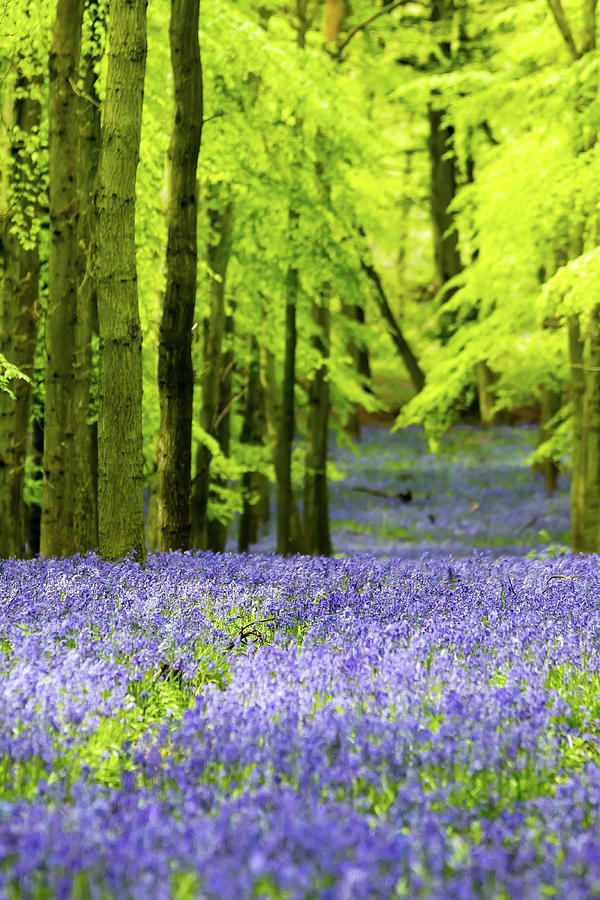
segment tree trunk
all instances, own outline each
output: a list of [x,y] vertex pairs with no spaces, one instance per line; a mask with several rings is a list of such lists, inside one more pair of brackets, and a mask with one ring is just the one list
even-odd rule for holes
[[[225,299],[226,275],[231,249],[233,229],[233,203],[227,199],[221,208],[208,208],[210,232],[207,254],[209,270],[210,315],[205,325],[204,365],[202,379],[202,403],[201,424],[205,433],[216,440],[219,412],[219,388],[222,372],[223,340],[226,322]],[[196,453],[196,470],[192,494],[192,542],[195,547],[207,548],[207,532],[211,450],[206,444],[199,442]],[[212,202],[218,202],[216,195]]]
[[[295,504],[294,500],[291,467],[293,441],[295,432],[295,405],[294,401],[296,344],[297,340],[296,321],[296,307],[299,282],[298,270],[292,266],[288,270],[286,282],[285,333],[284,369],[275,463],[275,469],[277,484],[277,535],[276,552],[283,555],[304,551],[304,538],[303,529],[295,534],[292,525],[292,518]],[[297,220],[297,214],[290,210],[290,222]]]
[[[218,412],[215,435],[223,456],[229,457],[230,453],[232,390],[232,379],[234,364],[233,337],[234,333],[234,319],[232,306],[225,316],[224,339],[221,358],[221,370],[218,388],[218,395],[217,408]],[[228,523],[212,517],[207,517],[207,549],[217,552],[224,552],[226,544],[228,528]],[[219,497],[218,488],[226,488],[229,482],[225,477],[212,475],[210,480],[209,497],[211,490],[216,501]]]
[[481,424],[486,426],[493,425],[495,420],[495,414],[493,410],[496,400],[494,389],[495,376],[485,361],[480,361],[475,364],[474,368],[477,390],[478,402]]
[[85,49],[81,62],[82,95],[79,99],[79,153],[78,164],[79,210],[78,234],[79,256],[75,353],[74,418],[76,437],[76,485],[74,515],[74,541],[76,549],[81,552],[98,547],[97,486],[97,421],[89,424],[92,383],[92,335],[98,331],[98,319],[96,285],[91,256],[95,226],[93,200],[96,189],[101,135],[101,114],[97,87],[98,69],[105,49],[98,41],[98,31],[105,28],[105,8],[96,0],[88,0],[85,7],[83,24],[88,40],[84,42]]
[[[248,552],[250,545],[257,541],[259,525],[269,520],[269,484],[267,476],[257,471],[246,471],[242,477],[243,510],[240,519],[238,537],[238,552]],[[251,339],[250,356],[246,384],[244,417],[240,439],[242,444],[258,447],[263,445],[266,425],[265,418],[265,400],[260,383],[260,346],[254,334]],[[250,502],[251,497],[255,502]]]
[[339,37],[340,31],[343,26],[348,11],[346,5],[346,0],[326,0],[323,27],[323,39],[328,42],[337,43]]
[[[369,353],[367,347],[353,337],[348,344],[348,351],[353,360],[357,375],[362,386],[366,391],[371,392],[370,382],[371,376]],[[351,304],[342,302],[342,313],[349,322],[364,325],[365,319],[365,310],[363,305]],[[360,405],[356,404],[345,426],[346,431],[354,438],[359,439],[361,435],[360,416]]]
[[[279,443],[279,433],[281,418],[281,407],[276,388],[277,383],[274,353],[264,343],[261,349],[261,386],[265,402],[265,408],[267,432],[275,473],[277,490],[279,483],[278,469],[279,461],[278,447]],[[303,545],[303,526],[297,501],[292,491],[291,528],[291,546],[298,548],[298,553]]]
[[[42,492],[42,487],[43,453],[44,425],[43,418],[32,417],[30,453],[33,471],[31,480],[38,483],[40,496]],[[25,522],[26,536],[26,550],[28,558],[36,556],[40,553],[41,504],[31,503],[26,506]]]
[[309,384],[308,397],[309,407],[308,411],[304,498],[304,528],[307,552],[316,555],[330,556],[332,551],[329,522],[327,467],[329,404],[329,385],[327,360],[329,356],[330,328],[329,300],[322,296],[320,304],[313,300],[312,309],[313,319],[320,331],[313,339],[313,345],[322,357],[322,361]]
[[375,287],[376,297],[380,311],[390,330],[390,335],[404,363],[417,393],[422,389],[425,383],[425,376],[393,313],[389,304],[379,276],[373,265],[363,261],[361,267]]
[[135,242],[135,189],[139,151],[146,54],[146,0],[111,0],[109,19],[109,47],[105,106],[96,198],[97,231],[96,244],[96,267],[100,348],[98,443],[98,509],[100,554],[107,559],[118,559],[134,550],[140,562],[146,556],[143,498],[142,397],[142,339],[139,315]]
[[[439,91],[433,90],[428,107],[429,135],[428,140],[430,163],[430,200],[436,285],[439,290],[452,278],[463,270],[458,245],[458,237],[453,214],[449,207],[455,196],[457,188],[457,174],[454,150],[454,127],[444,121],[444,110],[439,107]],[[449,37],[455,0],[432,0],[430,20],[433,24],[448,29],[438,44],[440,53],[450,64],[451,48]],[[442,307],[439,318],[441,338],[444,342],[451,336],[455,316],[444,312]],[[444,296],[444,302],[450,299],[453,291],[447,291]]]
[[160,550],[191,548],[191,447],[193,391],[192,330],[195,304],[197,265],[197,200],[196,171],[201,139],[203,111],[202,76],[198,35],[199,0],[172,0],[170,31],[171,60],[174,78],[175,116],[168,158],[167,255],[167,281],[160,330],[158,361],[158,379],[160,403],[160,421],[157,448],[157,545]]
[[[27,228],[31,224],[31,217],[24,208],[30,201],[24,199],[14,179],[16,165],[35,182],[35,167],[29,139],[39,127],[41,119],[41,105],[30,93],[30,89],[39,87],[37,80],[29,81],[26,76],[9,70],[3,81],[0,129],[0,157],[5,163],[0,169],[0,351],[26,375],[32,376],[37,333],[40,259],[38,237],[34,239],[31,246],[24,247],[18,236],[10,233],[15,209],[19,208]],[[31,383],[17,379],[12,385],[15,400],[5,392],[0,392],[0,557],[23,556],[25,552],[25,509],[23,497],[24,472],[32,392]],[[25,140],[14,143],[15,127]]]
[[579,318],[573,315],[568,322],[569,356],[571,371],[571,395],[573,431],[572,436],[571,518],[571,545],[573,552],[584,551],[585,515],[585,483],[586,461],[583,418],[585,387],[583,343],[581,339]]
[[[560,392],[549,388],[545,385],[541,385],[540,418],[538,432],[538,446],[550,439],[553,430],[548,428],[548,424],[560,409],[561,401]],[[558,466],[552,458],[548,457],[534,467],[534,472],[541,472],[544,476],[545,490],[551,492],[556,490],[558,474]]]
[[600,535],[600,304],[593,309],[590,326],[589,361],[585,369],[585,387],[583,417],[583,438],[586,448],[584,549],[588,552],[598,552]]
[[76,552],[75,527],[76,495],[79,489],[77,460],[79,448],[75,410],[75,381],[82,361],[77,355],[77,290],[80,270],[78,239],[79,200],[77,191],[78,135],[78,99],[73,87],[78,77],[82,19],[82,0],[58,0],[49,64],[49,188],[50,222],[49,285],[46,323],[46,367],[44,428],[44,485],[41,524],[41,552],[46,556],[69,556]]

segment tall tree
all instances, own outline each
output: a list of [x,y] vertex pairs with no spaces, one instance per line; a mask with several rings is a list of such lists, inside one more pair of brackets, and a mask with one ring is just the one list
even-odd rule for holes
[[313,347],[319,357],[315,372],[310,381],[308,391],[308,411],[305,483],[304,488],[304,528],[307,552],[318,555],[331,555],[332,549],[329,524],[328,485],[327,476],[328,427],[330,402],[328,368],[330,325],[329,297],[325,294],[318,300],[312,300],[312,316],[317,330],[312,339]]
[[158,380],[160,403],[160,420],[157,449],[157,549],[188,549],[191,545],[191,447],[193,391],[192,336],[197,274],[197,195],[196,172],[201,139],[203,112],[202,75],[198,32],[199,0],[172,0],[169,32],[175,97],[175,116],[168,155],[167,250],[167,279],[161,323],[158,356]]
[[95,224],[93,202],[96,189],[101,136],[101,112],[97,86],[99,68],[104,52],[103,40],[99,39],[105,28],[106,7],[103,0],[85,0],[82,39],[83,45],[80,68],[78,169],[79,207],[78,236],[79,264],[74,359],[75,372],[74,385],[74,420],[76,433],[75,456],[76,482],[74,512],[74,533],[75,549],[81,552],[98,546],[97,486],[97,420],[90,424],[93,365],[92,358],[92,335],[98,331],[96,286],[91,257]]
[[[294,395],[296,368],[297,324],[296,319],[299,288],[299,270],[293,261],[288,267],[286,278],[284,361],[279,425],[276,452],[274,463],[277,486],[277,533],[276,552],[284,555],[304,549],[304,534],[293,533],[292,518],[295,504],[293,490],[291,466],[293,441],[295,432],[295,399]],[[305,48],[306,34],[310,25],[308,0],[295,0],[296,38],[297,46],[301,49]],[[292,202],[288,215],[288,230],[290,246],[294,246],[298,228],[299,214]],[[303,123],[297,118],[295,128],[300,131]]]
[[99,332],[98,491],[99,550],[104,559],[117,559],[135,550],[139,561],[146,555],[143,500],[142,393],[142,337],[139,316],[135,240],[136,171],[138,167],[147,44],[146,31],[147,0],[111,0],[109,16],[107,81],[95,207],[96,215],[95,271],[97,286]]
[[[433,239],[436,287],[440,288],[462,271],[462,265],[458,244],[458,235],[451,206],[457,192],[457,171],[454,147],[454,126],[446,119],[445,110],[441,103],[440,91],[436,89],[432,92],[428,107],[429,132],[428,141],[430,164],[430,202]],[[430,18],[434,27],[439,33],[439,54],[446,66],[450,64],[452,54],[450,36],[455,0],[431,0]],[[443,338],[448,338],[452,320],[442,313],[440,323]],[[450,299],[446,293],[444,300]]]
[[[572,551],[597,552],[600,548],[600,305],[596,305],[591,313],[587,335],[583,333],[579,315],[571,315],[568,319],[568,338],[572,416],[571,541]],[[583,30],[581,41],[577,38],[560,0],[548,0],[548,4],[560,34],[574,61],[596,48],[596,26],[597,0],[583,0]],[[575,225],[569,241],[569,256],[574,259],[583,252],[583,224],[580,220]],[[581,151],[591,148],[596,140],[596,134],[585,141]]]
[[192,493],[192,540],[194,546],[204,548],[208,547],[208,508],[211,460],[213,455],[210,445],[210,441],[217,441],[223,410],[219,403],[223,373],[223,346],[227,320],[225,297],[226,293],[226,277],[232,246],[234,207],[227,188],[224,192],[216,188],[210,190],[207,200],[209,229],[207,256],[209,271],[209,315],[204,324],[204,357],[202,377],[202,402],[201,425],[209,441],[199,442],[196,453],[196,471]]
[[[31,197],[39,188],[33,151],[32,137],[39,129],[41,118],[41,104],[38,97],[41,78],[27,74],[27,66],[21,70],[18,56],[5,73],[2,85],[2,101],[0,109],[0,183],[0,352],[26,375],[32,375],[37,333],[40,260],[39,239],[34,230],[29,206]],[[13,398],[5,391],[0,391],[0,557],[23,556],[25,549],[25,511],[23,497],[25,459],[31,402],[31,384],[23,379],[12,382]],[[21,219],[21,226],[16,230],[15,221],[17,211]],[[21,183],[24,172],[30,181],[28,185]]]
[[75,465],[78,438],[75,420],[75,356],[77,316],[79,198],[77,190],[78,104],[74,87],[78,76],[82,21],[82,0],[58,0],[49,59],[49,181],[50,227],[49,283],[46,325],[46,364],[44,429],[44,486],[41,525],[41,552],[47,556],[70,556],[76,551],[74,511],[77,486],[77,469]]
[[[266,429],[266,398],[260,383],[260,346],[256,335],[252,335],[250,342],[250,350],[245,388],[245,396],[244,415],[240,442],[255,447],[262,447]],[[264,472],[248,470],[242,475],[242,493],[243,507],[240,519],[238,537],[238,552],[247,552],[251,544],[257,541],[259,524],[267,521],[269,517],[269,481]]]

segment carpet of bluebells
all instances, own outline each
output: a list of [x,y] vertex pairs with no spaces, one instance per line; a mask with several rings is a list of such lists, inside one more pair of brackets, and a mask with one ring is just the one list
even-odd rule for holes
[[[461,558],[423,553],[418,560],[355,555],[333,559],[199,553],[152,554],[143,568],[133,559],[108,564],[96,557],[0,562],[0,899],[129,900],[387,900],[393,898],[516,900],[593,900],[600,896],[600,558],[563,553],[497,557],[487,549]],[[453,486],[469,479],[460,472],[446,475]]]
[[[556,493],[546,494],[542,474],[532,475],[527,460],[536,446],[537,426],[483,429],[459,425],[441,439],[441,452],[431,453],[422,430],[409,427],[392,434],[384,427],[363,428],[363,438],[354,451],[331,444],[330,457],[337,478],[330,483],[331,524],[334,552],[346,554],[366,553],[377,556],[419,560],[422,554],[463,556],[471,554],[474,548],[488,548],[496,555],[524,555],[534,548],[553,544],[558,548],[565,544],[569,523],[568,477],[560,474]],[[276,543],[274,512],[272,522],[253,550],[274,551]],[[235,549],[236,535],[232,533],[229,548]]]

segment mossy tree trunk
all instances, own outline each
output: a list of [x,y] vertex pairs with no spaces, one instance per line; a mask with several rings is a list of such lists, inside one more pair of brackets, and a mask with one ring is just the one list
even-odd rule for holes
[[330,339],[330,323],[329,300],[324,295],[319,302],[313,300],[312,315],[317,331],[312,340],[313,346],[320,356],[320,363],[309,383],[308,396],[308,410],[304,497],[304,529],[307,553],[329,556],[332,552],[329,522],[328,487],[327,474],[328,427],[330,402],[329,393],[328,364]]
[[[205,323],[204,357],[202,379],[202,402],[201,423],[203,431],[211,438],[218,441],[219,417],[222,411],[219,402],[221,381],[223,373],[223,346],[227,319],[225,302],[226,278],[232,243],[234,210],[232,200],[215,195],[208,200],[208,215],[210,232],[207,253],[207,260],[210,271],[209,280],[209,291],[210,301],[209,316]],[[210,447],[201,441],[196,449],[196,470],[192,492],[192,542],[195,547],[206,549],[208,545],[208,509],[210,478],[210,466],[212,455]]]
[[157,448],[157,545],[160,550],[191,548],[191,446],[193,393],[192,334],[197,278],[197,191],[196,172],[201,139],[203,111],[202,75],[198,34],[199,0],[173,0],[171,8],[170,41],[175,97],[175,116],[168,156],[167,255],[167,281],[161,322],[158,355],[158,380],[160,403],[160,421]]
[[584,439],[584,400],[585,396],[584,349],[578,316],[572,316],[568,323],[569,357],[571,372],[570,384],[572,411],[572,450],[571,507],[571,547],[574,552],[585,551],[585,513],[586,449]]
[[87,0],[84,9],[83,32],[88,38],[81,60],[80,72],[82,87],[78,109],[79,132],[78,180],[79,190],[78,255],[79,272],[78,279],[75,355],[74,410],[77,450],[75,464],[77,469],[74,517],[75,542],[78,550],[83,551],[98,547],[97,489],[98,485],[97,447],[97,420],[89,424],[92,401],[92,337],[98,330],[97,294],[92,259],[92,250],[95,230],[94,197],[96,189],[101,136],[101,112],[97,88],[98,70],[104,51],[97,37],[105,28],[105,6],[97,0]]
[[99,541],[100,553],[105,559],[117,559],[134,551],[142,562],[146,556],[143,498],[142,397],[142,339],[139,314],[135,242],[135,208],[136,174],[139,156],[146,55],[146,18],[147,0],[111,0],[109,16],[109,43],[106,94],[96,197],[96,239],[95,268],[97,283],[99,331],[98,506]]
[[78,98],[74,88],[78,77],[82,21],[82,0],[58,0],[49,59],[49,180],[50,236],[48,303],[46,321],[46,358],[43,477],[44,481],[41,526],[41,553],[47,556],[70,556],[77,551],[75,513],[79,474],[76,462],[79,449],[75,408],[75,385],[77,366],[81,361],[77,356],[77,292],[79,277],[78,221],[79,215],[78,178]]
[[[39,275],[40,269],[39,242],[37,236],[24,247],[23,238],[12,232],[14,214],[18,208],[27,227],[31,225],[31,218],[25,207],[31,203],[16,180],[16,169],[26,172],[31,180],[31,189],[36,190],[35,164],[30,154],[30,137],[39,127],[41,119],[41,105],[37,96],[40,87],[38,78],[31,80],[19,70],[18,66],[8,69],[2,84],[2,104],[0,110],[0,183],[0,352],[28,376],[32,377],[38,322]],[[32,393],[31,383],[17,379],[11,386],[16,399],[0,391],[0,557],[23,556],[25,552],[25,509],[23,497],[25,462]]]

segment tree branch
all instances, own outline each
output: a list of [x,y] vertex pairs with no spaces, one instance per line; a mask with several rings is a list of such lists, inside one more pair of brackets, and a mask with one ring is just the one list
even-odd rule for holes
[[411,0],[396,0],[396,1],[387,6],[384,7],[356,26],[337,48],[337,56],[340,57],[343,51],[354,37],[360,32],[366,28],[374,21],[385,14],[389,13],[399,7],[407,4]]
[[390,330],[390,335],[408,371],[414,387],[417,393],[423,389],[425,382],[425,376],[418,362],[405,338],[399,325],[390,307],[379,275],[373,265],[363,260],[360,267],[375,287],[379,309]]
[[549,8],[552,13],[558,28],[574,60],[579,59],[581,54],[578,52],[572,32],[564,11],[561,0],[547,0]]

